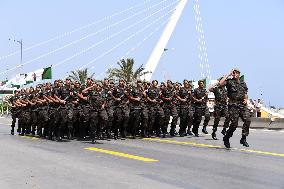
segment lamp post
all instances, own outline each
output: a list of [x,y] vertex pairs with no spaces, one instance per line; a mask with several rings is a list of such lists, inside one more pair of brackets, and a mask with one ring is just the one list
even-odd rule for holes
[[22,65],[23,53],[23,42],[21,38],[21,40],[17,40],[9,38],[10,41],[13,41],[20,44],[20,45],[21,59],[19,60],[21,60],[20,65]]

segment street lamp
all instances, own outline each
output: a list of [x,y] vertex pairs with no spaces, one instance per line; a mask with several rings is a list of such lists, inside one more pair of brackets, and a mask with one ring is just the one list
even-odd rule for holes
[[23,47],[22,49],[23,45],[23,42],[21,38],[21,40],[17,40],[9,38],[10,41],[12,41],[16,42],[20,44],[21,58],[21,64],[19,65],[22,65],[22,61],[23,53],[22,55],[23,50],[22,52]]

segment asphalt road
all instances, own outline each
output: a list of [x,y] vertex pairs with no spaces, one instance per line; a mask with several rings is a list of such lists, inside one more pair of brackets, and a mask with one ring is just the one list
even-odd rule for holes
[[213,188],[234,188],[238,189],[243,188],[284,189],[284,131],[252,130],[248,140],[250,147],[245,148],[239,144],[240,134],[239,128],[231,141],[232,150],[224,149],[220,133],[218,133],[219,141],[212,140],[210,135],[203,135],[199,138],[193,137],[180,137],[161,139],[157,138],[102,141],[96,144],[92,144],[88,141],[76,141],[56,142],[35,138],[10,135],[9,119],[1,118],[0,123],[0,189],[51,189],[64,188],[68,189],[89,188],[145,188],[149,189],[160,188],[166,189],[183,188]]

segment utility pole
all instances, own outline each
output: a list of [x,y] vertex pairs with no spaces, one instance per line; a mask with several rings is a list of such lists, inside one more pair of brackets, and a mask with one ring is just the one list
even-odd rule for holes
[[13,41],[20,44],[20,53],[21,51],[20,56],[21,54],[20,61],[20,66],[22,66],[23,56],[23,40],[21,39],[22,40],[17,40],[9,38],[10,41]]
[[[23,40],[22,39],[20,40],[13,39],[9,38],[9,41],[14,41],[15,43],[19,43],[20,44],[21,54],[21,59],[20,63],[18,67],[21,68],[23,65]],[[20,69],[19,70],[18,69],[19,75],[21,70]]]

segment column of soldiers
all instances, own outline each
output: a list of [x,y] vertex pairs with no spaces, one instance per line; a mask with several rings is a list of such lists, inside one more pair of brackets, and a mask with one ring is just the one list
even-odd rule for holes
[[[178,135],[182,137],[189,135],[199,136],[198,130],[203,116],[204,118],[202,132],[208,135],[207,128],[210,117],[207,105],[208,97],[208,93],[201,79],[198,83],[199,87],[193,90],[191,84],[188,80],[184,80],[183,84],[177,83],[173,83],[169,80],[165,83],[159,84],[157,80],[153,80],[151,83],[138,80],[135,84],[131,85],[120,79],[117,85],[111,80],[104,79],[103,83],[99,82],[94,82],[91,78],[87,78],[86,84],[81,84],[78,80],[72,83],[70,79],[63,80],[56,80],[53,85],[49,83],[38,85],[34,88],[22,89],[9,99],[12,109],[12,117],[11,134],[14,135],[16,119],[18,119],[18,127],[17,132],[21,135],[34,135],[52,140],[62,141],[62,138],[83,140],[89,137],[93,143],[98,139],[125,139],[127,135],[133,138],[138,136],[145,137],[150,137],[155,136],[164,138],[169,134],[172,137]],[[223,78],[218,85],[210,87],[209,90],[215,94],[216,103],[214,117],[215,117],[212,135],[213,140],[217,140],[216,133],[221,116],[227,117],[221,134],[225,135],[224,142],[226,147],[230,147],[228,143],[236,126],[236,118],[232,119],[232,111],[236,112],[238,110],[231,108],[232,97],[230,96],[231,84],[224,84],[225,80]],[[245,138],[248,134],[249,123],[246,122],[241,142],[244,146],[248,146]],[[228,103],[227,92],[223,85],[226,85],[228,90],[229,104],[229,112],[228,109]],[[175,130],[179,119],[180,121],[178,132]],[[244,117],[241,110],[240,117]],[[168,134],[168,126],[170,124],[170,129]],[[231,120],[231,127],[228,126]]]

